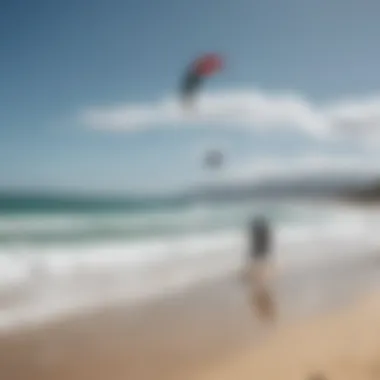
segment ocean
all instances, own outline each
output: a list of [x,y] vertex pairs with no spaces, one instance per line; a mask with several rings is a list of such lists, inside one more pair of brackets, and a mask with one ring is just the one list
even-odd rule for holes
[[232,273],[243,266],[247,245],[247,224],[255,215],[266,215],[272,223],[275,241],[275,262],[283,271],[297,270],[331,260],[343,260],[380,246],[380,214],[376,208],[352,207],[340,203],[313,199],[298,201],[268,199],[220,202],[180,202],[132,200],[116,201],[109,203],[98,200],[89,202],[81,199],[26,198],[9,201],[0,200],[0,328],[8,329],[16,326],[34,323],[122,300],[132,302],[180,290],[205,280]]

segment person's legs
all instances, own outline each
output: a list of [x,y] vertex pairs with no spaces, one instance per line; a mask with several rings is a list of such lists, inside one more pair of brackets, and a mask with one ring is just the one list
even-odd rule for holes
[[261,257],[252,261],[249,272],[250,278],[249,287],[249,291],[253,308],[260,318],[267,320],[274,320],[276,315],[276,310],[271,284],[271,262],[265,257]]
[[253,260],[251,268],[251,277],[253,284],[256,288],[265,287],[268,281],[268,274],[269,274],[268,270],[269,264],[265,258],[262,257],[257,259]]

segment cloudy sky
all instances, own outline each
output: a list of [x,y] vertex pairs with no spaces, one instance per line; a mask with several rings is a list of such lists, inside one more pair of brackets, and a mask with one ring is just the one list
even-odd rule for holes
[[[159,0],[16,0],[2,2],[0,12],[0,189],[51,189],[110,192],[143,191],[163,191],[185,186],[206,176],[200,164],[200,156],[209,147],[221,147],[227,156],[226,165],[221,175],[227,178],[260,178],[267,175],[284,176],[309,172],[364,173],[375,175],[380,171],[380,49],[378,44],[380,3],[375,0],[348,1],[338,0],[258,0]],[[225,69],[206,83],[199,96],[196,113],[186,114],[179,108],[177,91],[184,69],[191,60],[205,52],[220,52],[225,58]]]

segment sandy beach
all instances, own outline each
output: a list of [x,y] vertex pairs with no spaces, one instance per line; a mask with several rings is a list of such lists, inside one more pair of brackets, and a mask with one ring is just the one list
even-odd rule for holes
[[380,301],[379,292],[354,303],[354,305],[324,317],[319,317],[295,327],[284,328],[274,334],[260,348],[248,350],[202,374],[190,377],[199,380],[231,380],[260,379],[273,380],[301,379],[320,380],[324,379],[339,380],[349,380],[380,379]]
[[[379,327],[380,311],[378,303],[360,304],[353,311],[330,317],[325,316],[339,312],[356,300],[378,292],[380,281],[380,262],[376,253],[361,258],[323,264],[317,267],[284,273],[279,272],[273,284],[273,298],[276,308],[276,324],[260,319],[252,302],[252,298],[236,274],[197,285],[180,294],[164,295],[160,298],[134,306],[120,304],[38,327],[2,333],[0,343],[0,378],[16,380],[39,380],[128,379],[135,380],[206,379],[284,378],[303,379],[307,373],[330,367],[329,360],[348,363],[358,351],[366,357],[360,360],[375,361],[375,351],[380,345]],[[345,342],[349,343],[349,351],[345,352]]]

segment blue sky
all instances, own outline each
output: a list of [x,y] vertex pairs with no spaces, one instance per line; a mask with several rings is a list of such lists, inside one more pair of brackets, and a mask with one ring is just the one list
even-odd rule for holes
[[[308,132],[310,128],[324,128],[343,114],[351,120],[380,120],[376,112],[378,105],[380,50],[378,44],[380,3],[376,1],[310,0],[261,1],[243,0],[163,0],[157,1],[133,0],[12,0],[1,5],[0,20],[0,188],[77,190],[103,192],[151,191],[180,187],[203,176],[197,154],[205,146],[220,144],[226,147],[229,171],[249,172],[250,162],[257,164],[263,156],[283,163],[287,157],[311,155],[354,157],[361,164],[373,159],[366,146],[346,138],[319,138]],[[172,117],[168,106],[178,87],[178,82],[186,65],[199,54],[208,51],[221,52],[226,58],[226,69],[206,84],[204,91],[210,97],[203,100],[205,118],[186,120],[179,116]],[[131,128],[133,107],[149,113],[149,121],[140,121],[136,128]],[[221,94],[230,101],[228,121],[221,123],[215,112],[223,108]],[[116,108],[124,111],[120,128],[114,130],[108,122]],[[100,129],[93,120],[104,114]],[[155,123],[155,115],[162,115],[162,121]],[[90,123],[84,116],[92,113]],[[239,118],[243,112],[244,127]]]

